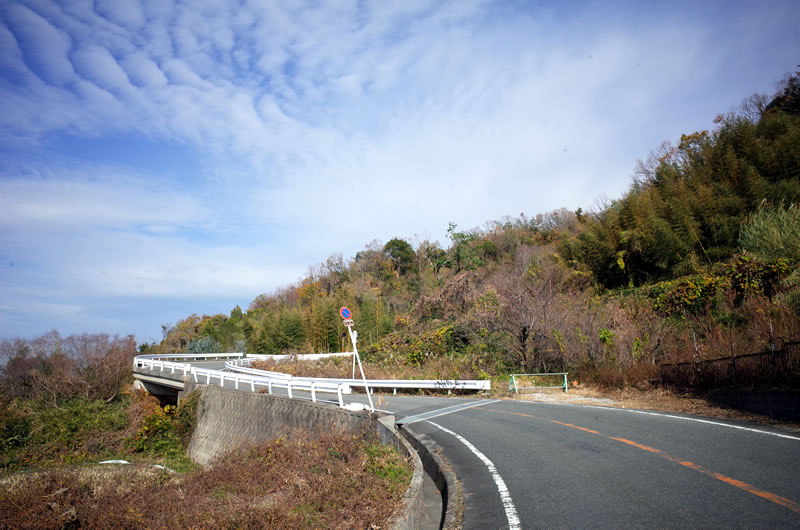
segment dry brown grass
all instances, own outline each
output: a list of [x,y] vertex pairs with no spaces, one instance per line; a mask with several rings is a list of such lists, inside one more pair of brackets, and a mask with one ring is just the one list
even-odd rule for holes
[[411,474],[410,464],[391,449],[378,443],[374,435],[326,434],[314,435],[296,431],[289,439],[282,438],[227,454],[208,470],[197,470],[181,475],[153,468],[134,466],[75,468],[9,476],[0,481],[0,511],[3,515],[2,527],[21,528],[79,527],[84,528],[229,528],[289,528],[304,527],[327,528],[367,528],[384,524],[397,509],[408,486]]
[[[424,365],[420,367],[406,365],[401,358],[397,357],[377,363],[363,363],[366,377],[370,379],[473,379],[478,378],[477,370],[470,365],[466,357],[457,358],[439,357],[434,357],[426,361]],[[348,358],[332,358],[316,361],[303,361],[291,360],[278,362],[274,361],[254,361],[252,367],[257,369],[280,372],[295,376],[310,377],[346,378],[352,377],[352,360]],[[356,378],[360,378],[359,366],[356,366]]]
[[[576,386],[571,386],[568,393],[557,391],[547,394],[547,399],[551,401],[568,401],[581,403],[583,397],[588,404],[592,400],[603,399],[612,401],[603,403],[604,406],[689,414],[715,418],[744,421],[780,426],[800,433],[800,425],[772,419],[768,417],[728,408],[721,407],[704,398],[660,387],[655,387],[644,389],[629,387],[609,389],[590,384],[583,384]],[[518,399],[530,399],[526,394],[521,394]]]

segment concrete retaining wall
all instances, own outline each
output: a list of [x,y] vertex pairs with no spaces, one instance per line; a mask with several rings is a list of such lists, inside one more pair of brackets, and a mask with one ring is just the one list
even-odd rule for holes
[[198,386],[201,396],[196,427],[189,446],[189,455],[192,460],[202,465],[207,465],[216,457],[245,443],[250,444],[272,439],[298,428],[313,431],[345,430],[351,432],[366,430],[376,430],[375,420],[364,411],[352,412],[330,405],[297,400],[279,396],[237,391],[211,386]]
[[397,431],[393,416],[369,415],[366,411],[352,412],[327,404],[316,403],[278,396],[238,391],[203,385],[195,388],[186,388],[187,393],[194,389],[201,393],[197,414],[197,424],[189,446],[189,455],[192,460],[202,465],[207,465],[224,453],[240,446],[269,440],[298,428],[314,432],[320,431],[341,430],[351,432],[376,431],[382,442],[393,445],[404,455],[412,459],[414,470],[409,488],[404,498],[404,507],[390,522],[390,527],[397,529],[412,529],[436,527],[442,507],[440,502],[432,514],[424,501],[423,481],[425,469],[416,451]]

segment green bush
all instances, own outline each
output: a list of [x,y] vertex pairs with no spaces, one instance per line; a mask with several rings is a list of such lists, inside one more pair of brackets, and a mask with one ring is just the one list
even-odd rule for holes
[[741,230],[739,241],[742,249],[771,261],[781,258],[800,260],[800,208],[793,204],[784,209],[782,205],[774,206],[764,203],[755,213],[748,217]]
[[127,410],[130,400],[123,397],[108,403],[103,400],[90,401],[83,398],[74,398],[57,406],[38,400],[17,400],[0,413],[0,468],[10,471],[63,463],[78,463],[120,456],[120,442],[128,425]]
[[0,412],[0,452],[4,453],[9,450],[17,448],[26,444],[30,438],[31,424],[30,418],[12,405],[4,407]]
[[200,393],[195,391],[182,399],[179,404],[176,412],[174,416],[175,430],[184,447],[188,447],[189,442],[196,426],[197,411],[200,403]]
[[128,443],[134,452],[142,453],[151,457],[156,457],[163,461],[165,465],[176,470],[183,471],[191,467],[191,463],[187,456],[177,427],[178,423],[175,418],[177,411],[175,406],[167,405],[164,409],[159,408],[154,412],[145,417],[141,426],[132,439]]

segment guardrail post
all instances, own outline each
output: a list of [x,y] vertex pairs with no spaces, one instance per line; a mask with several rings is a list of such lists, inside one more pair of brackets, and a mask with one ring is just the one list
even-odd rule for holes
[[315,382],[312,382],[311,385],[311,390],[312,402],[316,402],[315,389]]
[[234,378],[235,388],[237,391],[239,388],[239,377]]
[[564,392],[567,393],[568,391],[568,384],[567,373],[565,373],[563,374],[564,378]]
[[288,396],[289,398],[293,398],[291,385],[293,384],[290,382],[287,383]]
[[272,393],[272,378],[268,379],[268,392],[271,396]]
[[344,406],[343,400],[342,389],[342,384],[338,384],[337,387],[337,393],[339,402],[339,406],[342,407]]

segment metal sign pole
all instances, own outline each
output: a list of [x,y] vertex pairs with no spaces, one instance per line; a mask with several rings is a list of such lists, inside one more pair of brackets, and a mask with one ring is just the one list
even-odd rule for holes
[[371,397],[370,390],[367,383],[363,368],[357,348],[357,332],[353,332],[352,326],[347,326],[348,331],[354,350],[354,359],[357,360],[367,396],[371,412],[374,412],[374,406]]
[[[356,351],[353,352],[352,369],[352,379],[355,379],[356,361],[356,355],[357,355]],[[350,329],[349,327],[348,330]]]

